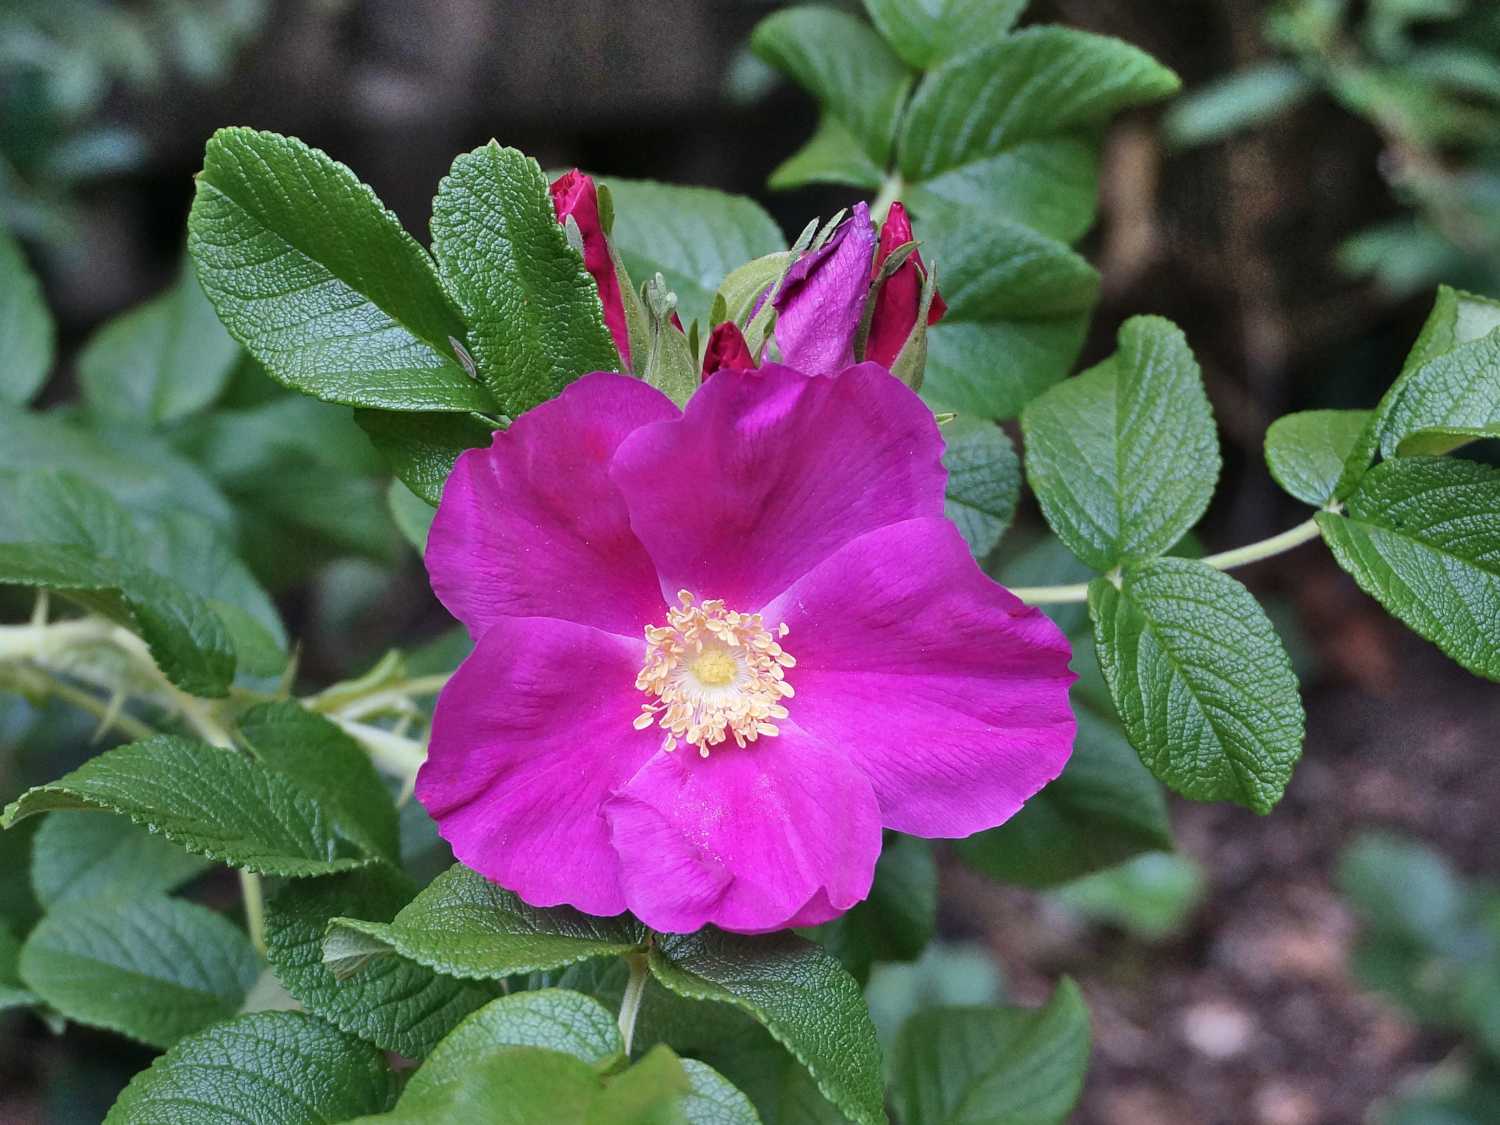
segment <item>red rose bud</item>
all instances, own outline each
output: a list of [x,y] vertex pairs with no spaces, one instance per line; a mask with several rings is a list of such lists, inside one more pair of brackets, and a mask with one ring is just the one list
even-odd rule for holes
[[733,321],[727,321],[713,328],[707,342],[701,374],[701,378],[705,380],[716,371],[723,369],[756,369],[756,364],[741,330]]
[[623,298],[606,235],[601,224],[596,187],[592,178],[575,169],[557,179],[550,188],[556,215],[561,224],[571,217],[577,225],[582,237],[584,265],[596,283],[603,308],[604,321],[616,345],[625,369],[630,370],[631,357],[628,331]]
[[[926,269],[919,252],[914,250],[881,286],[876,298],[864,357],[890,369],[916,327]],[[892,202],[882,230],[872,272],[872,280],[877,279],[886,260],[895,249],[914,240],[912,227],[902,202]],[[933,293],[926,325],[936,324],[946,311],[946,304],[938,293]]]

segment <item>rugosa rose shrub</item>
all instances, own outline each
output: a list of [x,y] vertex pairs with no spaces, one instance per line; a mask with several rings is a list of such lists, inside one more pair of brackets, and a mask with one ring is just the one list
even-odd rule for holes
[[434,590],[477,643],[438,700],[430,749],[415,790],[460,860],[540,907],[568,903],[595,915],[630,911],[653,929],[689,933],[707,924],[755,933],[825,922],[868,896],[884,827],[920,836],[962,837],[1000,824],[1064,767],[1073,743],[1068,642],[1050,620],[984,576],[944,511],[942,441],[930,410],[882,367],[867,363],[821,378],[780,366],[717,372],[680,410],[656,390],[620,375],[591,373],[457,461],[430,532],[426,556]]
[[[1445,287],[1388,392],[1371,410],[1298,412],[1268,428],[1265,467],[1305,515],[1268,540],[1202,555],[1186,540],[1212,502],[1221,462],[1214,416],[1189,341],[1159,316],[1126,319],[1111,351],[1074,376],[1100,278],[1073,246],[1094,222],[1100,138],[1112,113],[1172,94],[1177,78],[1132,46],[1061,27],[1012,28],[1021,5],[866,2],[872,24],[833,8],[786,8],[761,21],[750,46],[819,99],[817,134],[771,175],[773,185],[846,184],[850,208],[789,239],[755,201],[703,188],[562,174],[494,142],[457,157],[433,200],[430,251],[342,163],[288,136],[228,127],[209,139],[187,229],[191,274],[97,333],[77,358],[79,403],[30,406],[52,357],[52,323],[21,252],[0,240],[0,583],[35,593],[0,630],[0,722],[37,784],[10,789],[0,839],[0,1007],[112,1031],[164,1052],[120,1094],[107,1123],[507,1120],[575,1125],[1062,1122],[1079,1098],[1091,1037],[1082,991],[1064,979],[1041,1008],[1006,1005],[971,975],[965,1005],[932,1007],[932,988],[880,989],[892,961],[952,980],[951,932],[939,927],[939,857],[1008,883],[1047,890],[1092,873],[1131,887],[1124,863],[1173,846],[1167,793],[1271,812],[1292,779],[1305,728],[1297,677],[1267,613],[1230,571],[1316,540],[1380,604],[1477,676],[1500,680],[1500,472],[1467,450],[1500,431],[1500,303]],[[387,654],[361,651],[347,625],[323,631],[321,648],[356,651],[348,679],[310,676],[270,594],[323,588],[335,559],[388,576],[416,552],[461,628]],[[1053,537],[1010,533],[1025,481]]]

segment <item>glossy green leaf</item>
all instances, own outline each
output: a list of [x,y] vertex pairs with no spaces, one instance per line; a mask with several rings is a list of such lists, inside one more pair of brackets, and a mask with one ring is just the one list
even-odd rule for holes
[[1178,91],[1178,77],[1140,50],[1118,40],[1058,27],[1039,27],[1020,31],[999,41],[963,53],[930,71],[918,86],[902,123],[899,155],[902,174],[909,180],[924,180],[955,167],[991,157],[1020,142],[1096,124],[1127,106],[1159,100]]
[[1041,888],[1058,885],[1146,852],[1173,846],[1166,801],[1160,786],[1146,770],[1117,723],[1075,702],[1078,731],[1073,753],[1062,774],[1031,799],[1009,822],[961,841],[956,848],[966,863],[991,877],[1024,886]]
[[1373,415],[1369,410],[1311,410],[1288,415],[1278,419],[1269,427],[1265,439],[1265,458],[1271,475],[1288,494],[1309,504],[1322,507],[1337,494],[1348,465]]
[[696,318],[706,325],[714,294],[730,273],[753,259],[786,249],[785,242],[773,219],[754,200],[706,188],[679,186],[652,181],[608,179],[616,211],[612,240],[634,279],[642,283],[660,272],[675,295],[684,324]]
[[330,942],[349,932],[380,942],[402,955],[444,974],[470,979],[498,979],[515,974],[555,969],[597,957],[615,956],[640,947],[646,931],[630,917],[593,918],[566,907],[541,909],[527,906],[516,896],[462,865],[455,865],[431,883],[387,925],[340,917],[330,928]]
[[1096,144],[1076,136],[1062,134],[1020,142],[989,158],[970,162],[907,187],[902,198],[922,219],[920,234],[926,234],[926,217],[945,208],[960,208],[964,219],[988,213],[1021,224],[1060,242],[1071,243],[1083,235],[1094,222],[1098,204],[1099,159]]
[[224,329],[191,272],[187,270],[169,291],[113,320],[93,335],[78,357],[78,372],[84,402],[91,411],[103,416],[153,426],[176,421],[211,404],[223,390],[239,358],[240,349]]
[[266,914],[267,956],[278,980],[304,1008],[351,1034],[412,1059],[424,1058],[459,1021],[492,998],[494,992],[486,986],[456,980],[396,955],[377,957],[340,980],[323,961],[323,939],[330,919],[351,913],[373,921],[388,921],[410,900],[416,888],[406,877],[387,867],[378,865],[345,874],[288,883],[268,900]]
[[156,1047],[168,1047],[180,1038],[236,1013],[259,972],[257,955],[244,933],[218,914],[194,904],[168,898],[146,897],[133,899],[83,900],[53,907],[33,929],[20,953],[19,972],[27,986],[59,1013],[76,1022],[112,1030]]
[[[763,60],[780,69],[813,94],[824,107],[825,122],[832,117],[878,170],[890,160],[901,112],[912,81],[911,71],[871,27],[856,17],[828,7],[804,6],[785,9],[759,22],[751,36],[751,49]],[[805,181],[789,181],[785,164],[776,175],[788,186]]]
[[40,282],[27,263],[21,249],[6,230],[0,227],[0,357],[0,403],[18,406],[30,401],[44,384],[51,370],[54,355],[56,330],[42,294]]
[[476,415],[454,414],[414,414],[378,411],[357,411],[355,417],[393,472],[414,494],[434,506],[440,501],[443,486],[459,455],[469,448],[488,446],[494,437],[494,425]]
[[682,1059],[681,1064],[688,1077],[690,1090],[680,1103],[680,1109],[689,1125],[761,1125],[761,1120],[748,1096],[710,1066],[696,1059]]
[[913,67],[925,69],[972,48],[1002,39],[1010,30],[1026,6],[1027,0],[865,0],[865,6],[876,27],[900,56]]
[[1317,83],[1293,62],[1268,62],[1225,76],[1192,91],[1173,105],[1164,119],[1164,132],[1170,143],[1179,146],[1192,146],[1220,140],[1240,130],[1266,122],[1317,91]]
[[826,1099],[859,1125],[878,1125],[884,1121],[881,1053],[859,986],[833,956],[815,944],[785,933],[753,938],[708,929],[692,935],[662,935],[650,950],[651,972],[662,985],[682,997],[730,1004],[753,1017],[807,1069]]
[[203,598],[150,568],[153,553],[129,514],[105,492],[72,475],[48,472],[0,473],[9,506],[0,510],[0,584],[32,586],[67,593],[73,600],[141,635],[161,671],[185,691],[208,696],[223,695],[235,672],[235,650],[223,621]]
[[1265,814],[1279,801],[1301,752],[1304,718],[1296,678],[1282,644],[1256,600],[1234,579],[1195,560],[1160,558],[1125,567],[1120,586],[1099,577],[1089,586],[1089,605],[1100,665],[1129,740],[1153,774],[1180,794],[1198,800],[1228,800]]
[[435,1047],[407,1086],[412,1097],[422,1097],[424,1090],[460,1082],[488,1055],[508,1047],[531,1047],[567,1054],[602,1072],[624,1059],[624,1047],[616,1016],[594,999],[578,992],[548,988],[496,998],[466,1017]]
[[339,832],[365,852],[395,862],[400,854],[397,812],[391,796],[364,749],[332,721],[291,701],[260,704],[242,714],[237,723],[238,731],[256,759],[292,782],[296,789],[312,798]]
[[1473,673],[1492,680],[1500,679],[1500,649],[1495,640],[1495,622],[1500,619],[1500,470],[1474,462],[1413,456],[1384,462],[1372,469],[1349,497],[1345,514],[1319,513],[1317,519],[1324,538],[1339,563],[1363,589],[1399,619]]
[[1438,290],[1433,307],[1402,367],[1402,374],[1410,372],[1464,344],[1485,338],[1500,327],[1500,300],[1455,289],[1443,284]]
[[810,935],[831,951],[859,982],[866,982],[875,961],[909,961],[918,958],[936,931],[938,899],[938,871],[931,844],[926,840],[894,835],[887,839],[878,860],[870,895],[844,915],[816,929]]
[[806,144],[772,171],[766,183],[774,190],[785,190],[816,183],[840,184],[874,190],[879,188],[884,174],[882,168],[874,163],[851,132],[837,117],[825,111],[816,131]]
[[1087,565],[1102,571],[1124,560],[1149,557],[1166,551],[1200,519],[1211,497],[1220,466],[1217,435],[1199,368],[1181,332],[1169,322],[1155,317],[1134,317],[1121,326],[1117,353],[1092,369],[1049,390],[1027,407],[1022,417],[1029,479],[1048,521],[1066,545]]
[[1043,1008],[994,1007],[934,1008],[914,1014],[903,1029],[895,1051],[893,1087],[897,1108],[905,1125],[1052,1125],[1066,1120],[1081,1092],[1091,1047],[1090,1017],[1077,986],[1065,978]]
[[1396,451],[1398,456],[1441,456],[1476,441],[1500,438],[1500,421],[1476,426],[1458,426],[1448,425],[1423,428],[1405,436],[1400,441]]
[[99,809],[122,814],[196,854],[263,874],[303,876],[333,873],[365,865],[373,858],[359,846],[360,830],[345,825],[336,811],[325,809],[287,778],[237,752],[180,737],[159,736],[103,753],[56,781],[30,789],[5,809],[0,827],[8,827],[27,816],[56,809]]
[[38,901],[49,910],[58,904],[94,899],[117,898],[126,899],[143,898],[169,891],[206,870],[211,863],[134,824],[124,817],[88,812],[57,811],[46,816],[38,829],[32,854],[31,880]]
[[439,187],[432,218],[433,246],[443,277],[469,324],[468,343],[482,382],[490,389],[503,411],[512,417],[557,395],[569,382],[590,371],[618,369],[620,360],[605,325],[597,287],[557,221],[546,180],[535,160],[493,142],[457,158]]
[[920,228],[925,253],[930,253],[939,270],[940,288],[949,307],[946,323],[1044,320],[1088,311],[1097,296],[1098,276],[1092,267],[1066,245],[1002,217],[980,218],[967,211],[942,210]]
[[105,1125],[241,1125],[252,1120],[256,1125],[321,1125],[384,1110],[395,1098],[397,1079],[378,1050],[310,1016],[296,1012],[259,1012],[217,1024],[182,1040],[131,1081],[105,1118]]
[[390,410],[481,411],[493,409],[492,399],[455,359],[450,340],[464,337],[464,324],[448,300],[427,255],[372,192],[345,166],[292,138],[238,127],[218,130],[208,143],[189,222],[189,247],[202,287],[229,331],[280,383],[326,401]]
[[1379,452],[1387,458],[1395,455],[1399,444],[1408,436],[1438,427],[1486,428],[1500,425],[1500,330],[1464,343],[1404,374],[1381,401],[1373,424],[1379,435]]
[[944,514],[955,524],[975,555],[982,559],[995,548],[1014,518],[1021,485],[1020,463],[1012,443],[1004,431],[994,424],[957,419],[944,425],[942,431],[945,447],[943,462],[948,475]]

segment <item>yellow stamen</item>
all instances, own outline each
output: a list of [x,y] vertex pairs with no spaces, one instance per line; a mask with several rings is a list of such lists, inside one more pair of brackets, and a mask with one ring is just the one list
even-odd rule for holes
[[766,628],[760,614],[744,614],[726,609],[723,600],[709,600],[698,605],[690,591],[679,591],[680,607],[668,611],[667,625],[646,627],[647,651],[635,685],[655,697],[655,701],[645,704],[633,724],[638,731],[657,724],[664,730],[663,749],[672,752],[680,742],[697,747],[700,757],[709,757],[710,748],[731,739],[741,748],[761,737],[774,737],[780,732],[774,721],[788,718],[782,702],[795,694],[783,674],[797,662],[775,640],[788,634],[784,622],[773,632]]

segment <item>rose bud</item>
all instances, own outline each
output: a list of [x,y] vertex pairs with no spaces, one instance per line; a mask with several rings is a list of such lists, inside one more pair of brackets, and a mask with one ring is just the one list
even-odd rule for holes
[[[915,250],[881,284],[878,279],[887,259],[897,248],[913,241],[912,227],[903,204],[893,202],[881,231],[871,279],[879,285],[865,348],[865,358],[890,369],[917,327],[923,286],[928,274],[919,251]],[[933,292],[924,328],[938,322],[946,311],[946,304],[938,293]]]
[[557,179],[551,186],[551,194],[558,221],[565,224],[571,217],[581,234],[584,265],[596,283],[603,308],[604,321],[614,341],[626,371],[631,370],[631,350],[622,290],[600,216],[597,191],[592,178],[575,169]]
[[854,363],[853,349],[868,297],[871,261],[876,239],[867,204],[860,202],[824,245],[801,256],[790,268],[773,302],[778,314],[773,334],[783,362],[809,373],[832,373]]
[[706,380],[713,373],[722,369],[753,369],[757,366],[742,332],[733,321],[726,321],[713,328],[706,344],[701,374],[701,378]]

